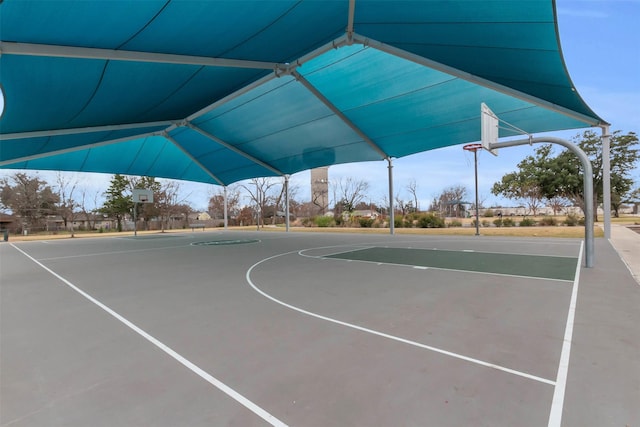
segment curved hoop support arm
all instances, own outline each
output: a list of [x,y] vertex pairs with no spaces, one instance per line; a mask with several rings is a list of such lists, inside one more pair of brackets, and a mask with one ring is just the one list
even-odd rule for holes
[[583,168],[584,179],[585,229],[585,267],[589,268],[593,267],[594,257],[594,220],[593,211],[594,207],[593,178],[593,174],[591,162],[583,150],[576,145],[564,139],[555,137],[530,137],[526,139],[498,142],[489,144],[490,150],[537,143],[551,143],[563,146],[578,156]]

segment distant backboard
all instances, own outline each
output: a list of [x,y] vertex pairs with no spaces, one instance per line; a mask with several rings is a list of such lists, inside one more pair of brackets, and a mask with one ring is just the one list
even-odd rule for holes
[[152,190],[144,189],[134,189],[132,190],[132,194],[133,202],[136,203],[153,203],[153,192]]
[[481,140],[483,148],[490,152],[492,154],[497,156],[497,150],[490,149],[490,144],[497,143],[499,134],[499,119],[485,103],[481,103]]

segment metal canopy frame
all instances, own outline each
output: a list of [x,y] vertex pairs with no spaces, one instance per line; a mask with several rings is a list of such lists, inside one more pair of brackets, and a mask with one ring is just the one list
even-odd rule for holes
[[[85,134],[103,132],[131,131],[129,135],[85,145],[58,149],[0,161],[0,167],[9,167],[13,164],[35,160],[51,156],[98,148],[147,137],[160,136],[174,146],[216,183],[226,186],[229,182],[211,170],[180,143],[172,133],[182,128],[190,129],[258,166],[288,181],[287,172],[241,149],[198,125],[199,118],[280,77],[291,76],[328,109],[335,117],[360,138],[383,160],[388,160],[389,166],[390,211],[393,214],[393,200],[392,155],[386,151],[379,142],[348,117],[297,69],[303,65],[332,50],[356,44],[382,52],[429,68],[559,114],[588,125],[602,127],[604,139],[608,147],[608,125],[595,116],[589,116],[521,91],[420,55],[355,32],[356,10],[356,0],[349,0],[344,34],[287,63],[179,54],[157,53],[149,51],[125,50],[6,41],[0,41],[0,54],[5,55],[25,55],[42,57],[91,59],[109,61],[187,65],[218,68],[252,69],[271,72],[221,98],[185,117],[175,117],[170,120],[63,129],[51,129],[0,134],[0,141]],[[607,234],[607,214],[605,206],[605,234]],[[608,199],[609,189],[605,187],[605,203]],[[608,167],[608,157],[604,163]],[[393,234],[393,222],[390,228]]]
[[261,166],[269,170],[275,174],[280,176],[284,176],[284,173],[279,170],[242,150],[241,150],[235,146],[224,141],[218,137],[196,126],[192,122],[187,122],[186,126],[213,141],[249,160],[256,164]]
[[[344,35],[305,55],[288,64],[177,55],[159,54],[141,52],[4,42],[0,42],[0,52],[4,54],[50,56],[144,62],[156,62],[186,65],[203,65],[217,67],[268,69],[273,72],[251,84],[242,88],[187,117],[168,121],[63,129],[57,129],[18,133],[0,134],[0,140],[21,139],[49,136],[69,135],[96,132],[153,127],[167,127],[155,133],[143,133],[90,145],[15,159],[0,162],[0,166],[65,153],[136,139],[154,134],[161,135],[181,126],[187,126],[231,150],[280,176],[285,176],[283,172],[271,166],[193,125],[193,121],[207,113],[272,80],[287,75],[291,75],[379,154],[382,161],[390,157],[377,143],[351,121],[302,75],[297,72],[297,68],[331,50],[354,44],[370,47],[386,53],[442,72],[478,85],[482,86],[595,126],[602,126],[602,122],[532,96],[397,48],[353,32],[354,0],[350,0],[349,25]],[[203,168],[208,175],[214,173]]]
[[282,66],[278,63],[196,56],[145,52],[81,47],[37,44],[10,42],[2,41],[0,45],[0,53],[5,54],[68,58],[110,60],[140,62],[206,66],[273,70]]

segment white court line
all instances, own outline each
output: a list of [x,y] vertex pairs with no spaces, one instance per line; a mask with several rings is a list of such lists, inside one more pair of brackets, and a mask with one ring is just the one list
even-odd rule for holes
[[563,343],[551,407],[549,418],[548,427],[560,427],[561,423],[566,384],[569,366],[572,338],[575,316],[580,273],[584,246],[584,241],[582,241],[580,248],[569,308]]
[[[331,256],[354,251],[381,247],[393,249],[409,249],[427,251],[450,252],[454,252],[458,253],[462,252],[469,253],[499,255],[511,255],[535,257],[550,258],[576,258],[572,255],[552,255],[523,252],[514,253],[513,252],[480,251],[472,249],[442,249],[421,247],[423,248],[415,247],[393,246],[394,247],[386,246],[366,246],[358,247],[358,245],[350,245],[358,248],[353,250],[348,250],[334,254],[323,255],[326,256]],[[310,248],[302,251],[317,249],[315,248]],[[329,247],[317,248],[319,249],[324,249]],[[406,242],[398,242],[402,244]],[[341,247],[346,245],[338,245]]]
[[131,329],[184,366],[257,415],[269,423],[274,426],[287,426],[281,421],[234,390],[199,367],[142,329],[90,295],[74,285],[69,281],[46,266],[16,246],[12,243],[13,247],[42,268],[90,301]]
[[343,251],[328,254],[320,255],[305,255],[300,252],[312,250],[321,249],[326,249],[326,247],[320,248],[316,248],[304,249],[299,251],[301,256],[306,257],[315,258],[319,258],[330,257],[348,253],[355,252],[363,250],[375,248],[375,246],[361,246],[353,245],[352,247],[356,249],[351,249]]
[[116,251],[109,251],[94,253],[83,254],[63,256],[42,258],[41,257],[40,261],[45,261],[77,258],[88,257],[123,254],[142,252],[169,249],[183,248],[190,247],[191,243],[188,244],[159,247],[141,249],[137,249]]
[[550,385],[555,385],[554,381],[523,372],[459,354],[406,339],[339,320],[308,311],[284,302],[268,294],[257,287],[251,279],[251,272],[258,266],[263,263],[279,257],[296,253],[297,251],[291,251],[289,252],[280,254],[269,257],[255,263],[247,270],[246,279],[249,284],[254,290],[270,300],[287,308],[309,316],[353,329],[420,348],[486,367],[501,371]]
[[[465,270],[428,266],[424,269],[428,269],[440,271],[449,271],[453,272],[475,274],[496,276],[526,279],[552,281],[571,283],[572,280],[532,276],[527,276],[499,273],[487,272],[471,270]],[[418,266],[409,264],[387,263],[377,261],[373,261],[339,258],[331,258],[330,255],[308,255],[301,253],[307,250],[302,250],[297,253],[303,257],[340,262],[354,262],[401,267],[419,269],[425,266]],[[342,253],[356,252],[354,251],[347,251]]]

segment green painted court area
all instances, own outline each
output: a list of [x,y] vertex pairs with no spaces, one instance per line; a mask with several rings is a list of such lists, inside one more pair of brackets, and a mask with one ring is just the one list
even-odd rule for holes
[[413,266],[509,275],[573,281],[577,265],[578,259],[571,257],[560,257],[533,255],[523,255],[462,251],[437,250],[432,249],[394,248],[372,247],[326,256],[330,258]]

